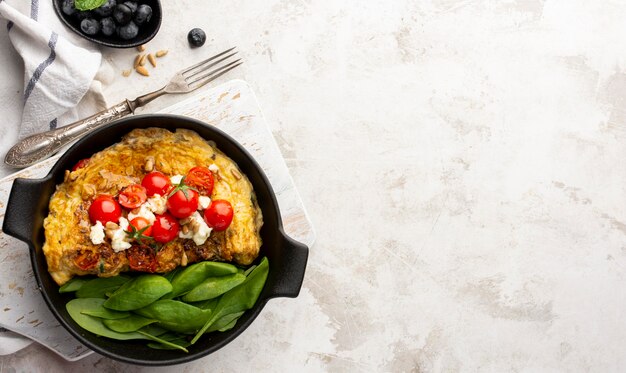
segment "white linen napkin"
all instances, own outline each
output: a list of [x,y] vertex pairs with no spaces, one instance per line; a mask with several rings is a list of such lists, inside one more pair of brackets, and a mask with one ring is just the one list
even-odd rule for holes
[[[54,11],[51,1],[0,0],[0,16],[8,21],[9,37],[15,49],[22,57],[24,64],[24,86],[23,97],[24,105],[19,134],[20,138],[57,127],[79,119],[76,107],[91,87],[96,94],[100,93],[99,99],[102,100],[100,86],[92,87],[92,83],[100,66],[101,54],[94,46],[74,35],[61,24]],[[98,97],[91,105],[98,105]]]
[[[101,66],[101,53],[94,45],[74,34],[63,25],[57,17],[50,0],[0,0],[0,19],[6,20],[7,32],[12,45],[24,61],[24,87],[22,92],[1,92],[2,95],[22,94],[23,108],[14,108],[21,111],[21,123],[7,123],[0,120],[0,147],[2,159],[12,144],[6,142],[68,124],[105,108],[106,103],[102,95],[101,83],[96,75]],[[0,328],[0,355],[10,354],[30,344],[31,340]]]

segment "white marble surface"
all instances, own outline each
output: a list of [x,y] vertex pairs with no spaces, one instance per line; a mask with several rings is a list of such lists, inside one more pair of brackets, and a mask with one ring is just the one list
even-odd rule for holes
[[[164,29],[149,46],[171,50],[152,78],[123,78],[118,71],[129,64],[134,51],[102,51],[113,67],[105,90],[111,103],[159,86],[172,70],[211,51],[237,44],[247,61],[233,77],[246,79],[256,92],[318,233],[300,298],[272,300],[251,328],[224,349],[199,361],[177,368],[181,371],[465,371],[621,371],[626,366],[624,309],[626,274],[626,145],[626,4],[618,1],[525,0],[493,1],[450,0],[369,2],[361,1],[321,1],[207,2],[191,1],[165,2]],[[34,345],[0,360],[0,371],[143,370],[95,355],[70,364],[38,346]],[[196,25],[204,28],[211,39],[201,50],[187,50],[184,33]],[[149,112],[181,98],[171,97],[150,105]]]

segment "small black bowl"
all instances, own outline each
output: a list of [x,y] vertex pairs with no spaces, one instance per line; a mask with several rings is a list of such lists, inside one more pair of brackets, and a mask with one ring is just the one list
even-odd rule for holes
[[[111,36],[106,36],[100,33],[93,36],[83,33],[80,26],[81,21],[75,17],[66,15],[62,10],[62,4],[63,0],[52,0],[56,14],[67,27],[84,38],[98,44],[115,48],[130,48],[145,44],[153,38],[159,30],[162,19],[162,9],[160,0],[139,0],[137,3],[149,5],[152,9],[152,16],[149,22],[140,27],[138,35],[134,38],[129,40],[125,40],[118,37],[115,34]],[[124,0],[119,0],[120,4]]]
[[[114,359],[133,364],[155,366],[185,363],[202,357],[219,349],[237,337],[253,322],[269,299],[277,297],[297,297],[301,287],[308,257],[308,247],[287,236],[284,231],[277,201],[269,181],[261,168],[247,151],[238,143],[224,132],[197,120],[181,116],[169,115],[142,115],[121,119],[87,135],[71,147],[56,163],[47,176],[41,179],[15,178],[10,194],[2,228],[4,232],[28,243],[33,271],[39,288],[48,306],[60,323],[78,340],[96,352]],[[147,347],[145,341],[119,341],[97,336],[81,328],[68,314],[65,305],[74,296],[58,293],[59,287],[48,273],[46,260],[42,250],[44,239],[43,219],[48,215],[49,200],[57,184],[63,182],[65,170],[70,169],[76,162],[120,141],[122,137],[134,128],[158,127],[173,130],[180,128],[193,130],[207,140],[214,141],[217,147],[232,159],[248,177],[254,188],[259,206],[263,214],[263,225],[260,233],[263,241],[259,257],[266,256],[269,261],[269,273],[264,287],[255,305],[242,316],[233,329],[226,332],[213,332],[202,336],[197,343],[189,347],[189,353],[173,350],[157,350]]]

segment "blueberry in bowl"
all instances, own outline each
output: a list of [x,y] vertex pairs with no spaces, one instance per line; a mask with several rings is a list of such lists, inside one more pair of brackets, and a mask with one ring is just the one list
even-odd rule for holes
[[86,39],[101,45],[117,48],[126,48],[135,47],[146,43],[154,37],[160,28],[162,16],[162,8],[159,0],[134,0],[130,1],[118,0],[53,0],[54,7],[58,16],[65,25]]
[[120,27],[128,24],[132,22],[133,14],[133,9],[136,9],[136,7],[130,7],[124,3],[120,4],[117,4],[113,12],[113,16],[115,21],[117,22]]

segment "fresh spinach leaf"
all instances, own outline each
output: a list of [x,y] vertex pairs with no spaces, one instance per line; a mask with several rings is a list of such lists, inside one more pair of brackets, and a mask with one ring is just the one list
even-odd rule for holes
[[194,344],[208,329],[211,325],[225,315],[231,314],[247,310],[253,307],[263,288],[269,272],[269,266],[267,258],[263,258],[261,262],[248,276],[244,282],[221,296],[219,301],[212,313],[210,318],[190,342]]

